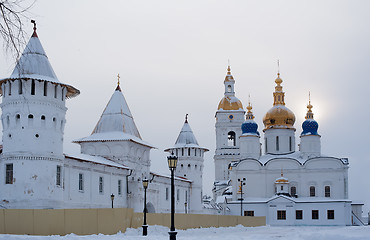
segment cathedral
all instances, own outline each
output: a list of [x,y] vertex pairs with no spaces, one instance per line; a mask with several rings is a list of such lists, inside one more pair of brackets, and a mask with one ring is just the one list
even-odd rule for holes
[[[166,213],[170,211],[170,176],[151,172],[150,150],[155,147],[142,139],[121,89],[119,81],[91,135],[72,141],[80,145],[81,153],[72,155],[63,153],[63,141],[66,111],[65,101],[78,96],[80,91],[74,87],[59,81],[42,46],[34,24],[34,32],[10,77],[0,80],[2,100],[1,104],[3,133],[0,160],[0,173],[2,181],[0,195],[0,207],[22,209],[31,208],[50,209],[73,208],[107,208],[111,207],[132,208],[137,212],[143,212],[144,198],[143,179],[149,180],[147,204],[148,212]],[[268,225],[348,225],[361,223],[362,204],[354,204],[348,197],[348,159],[322,155],[318,124],[314,119],[310,101],[300,137],[299,149],[295,150],[295,114],[285,106],[285,97],[279,72],[275,81],[276,85],[273,95],[273,107],[264,115],[263,146],[250,102],[246,113],[241,102],[235,95],[235,82],[229,65],[224,83],[225,92],[216,112],[216,126],[215,177],[212,200],[204,200],[202,191],[204,164],[204,154],[208,149],[199,145],[186,117],[178,137],[173,146],[164,150],[179,157],[175,175],[175,205],[177,213],[242,215],[247,216],[265,216]]]

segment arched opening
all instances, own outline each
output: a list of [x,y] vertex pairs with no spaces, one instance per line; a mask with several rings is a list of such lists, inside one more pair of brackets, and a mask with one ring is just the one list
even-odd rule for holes
[[228,133],[228,146],[236,146],[236,139],[235,132],[231,131],[229,132]]
[[232,89],[231,85],[228,85],[227,88],[227,92],[230,93],[232,92]]
[[150,213],[155,213],[155,209],[154,205],[150,202],[147,202],[146,206],[147,208],[147,212]]
[[19,125],[20,121],[20,114],[16,114],[15,121],[16,119],[16,125]]

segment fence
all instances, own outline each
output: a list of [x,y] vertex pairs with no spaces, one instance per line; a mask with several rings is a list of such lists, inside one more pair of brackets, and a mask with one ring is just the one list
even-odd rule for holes
[[[125,232],[127,228],[136,228],[141,227],[143,220],[143,213],[134,213],[133,209],[123,208],[108,209],[104,208],[98,209],[0,209],[0,234],[18,234],[41,235],[65,235],[71,233],[82,235],[96,234],[100,233],[105,234],[116,234],[118,231]],[[175,225],[177,229],[183,229],[205,227],[222,227],[235,226],[239,224],[249,227],[256,226],[264,226],[266,221],[265,217],[250,217],[196,214],[175,214]],[[149,213],[147,216],[148,225],[160,225],[169,227],[170,223],[170,214],[160,213]]]

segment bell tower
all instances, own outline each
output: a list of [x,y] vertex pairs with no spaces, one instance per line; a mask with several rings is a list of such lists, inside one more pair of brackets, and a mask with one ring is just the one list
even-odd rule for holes
[[240,100],[235,95],[234,84],[235,86],[235,81],[231,73],[230,65],[227,69],[227,74],[224,81],[225,90],[224,95],[219,104],[218,109],[215,115],[216,121],[215,127],[216,131],[216,149],[214,157],[215,167],[215,175],[214,192],[217,196],[217,190],[224,187],[229,178],[229,171],[228,167],[231,162],[239,160],[240,157],[239,152],[239,138],[242,134],[241,126],[244,121],[245,110],[243,110],[243,106]]

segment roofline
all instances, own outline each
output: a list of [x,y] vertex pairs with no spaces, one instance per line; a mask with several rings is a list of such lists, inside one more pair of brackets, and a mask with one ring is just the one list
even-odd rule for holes
[[[180,181],[192,183],[194,182],[186,178],[177,176],[174,176],[175,181],[176,179]],[[150,174],[154,175],[152,176],[157,176],[167,178],[169,178],[170,180],[171,176],[163,175],[156,173],[150,172]]]
[[[78,161],[82,162],[86,162],[100,165],[112,167],[120,169],[131,170],[131,168],[125,166],[121,167],[111,165],[107,164],[99,163],[90,161],[80,158],[70,156],[66,154],[64,154],[65,158],[67,158]],[[107,158],[106,160],[108,160]]]
[[113,142],[117,141],[115,142],[126,141],[130,141],[153,149],[159,149],[155,147],[148,144],[144,144],[134,140],[130,139],[125,140],[121,139],[123,140],[80,140],[82,141],[78,140],[73,140],[72,143],[78,143],[78,144],[82,142]]
[[[202,149],[206,152],[210,150],[209,149],[201,147],[188,147],[184,146],[183,148],[197,148]],[[164,152],[168,152],[173,149],[178,149],[183,147],[170,147],[172,148],[168,148],[164,150]]]
[[[24,80],[36,80],[41,82],[44,81],[49,82],[53,84],[60,85],[67,88],[67,91],[66,98],[72,98],[78,96],[80,93],[80,91],[76,88],[70,85],[52,81],[43,79],[33,78],[19,77],[21,78],[8,78],[0,79],[0,85],[5,82],[7,81]],[[2,88],[0,88],[0,96],[2,96],[3,95]]]

